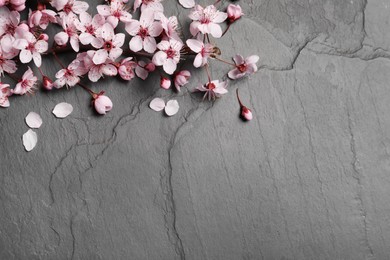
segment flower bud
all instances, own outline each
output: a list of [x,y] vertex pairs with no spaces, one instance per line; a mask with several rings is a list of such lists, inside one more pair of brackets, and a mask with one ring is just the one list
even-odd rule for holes
[[244,106],[242,106],[241,109],[241,114],[242,118],[243,118],[248,121],[252,120],[253,119],[253,115],[250,109]]
[[243,15],[241,7],[238,5],[229,4],[229,6],[227,8],[228,19],[230,23],[232,23],[239,19]]
[[155,64],[151,62],[149,63],[145,66],[145,69],[149,72],[153,72],[155,69]]
[[43,87],[47,90],[52,90],[52,89],[54,85],[53,81],[48,77],[47,76],[43,76],[42,81]]
[[167,78],[161,76],[160,83],[161,88],[168,89],[171,87],[171,80],[170,80]]
[[48,35],[43,33],[44,34],[41,34],[39,35],[38,40],[41,40],[48,41],[49,37]]
[[104,91],[101,92],[95,96],[93,101],[94,107],[97,112],[98,113],[103,115],[105,114],[112,109],[113,105],[112,101],[108,97],[104,95]]
[[175,75],[174,82],[175,87],[180,93],[180,88],[188,83],[191,76],[190,72],[186,70],[184,70],[179,72]]

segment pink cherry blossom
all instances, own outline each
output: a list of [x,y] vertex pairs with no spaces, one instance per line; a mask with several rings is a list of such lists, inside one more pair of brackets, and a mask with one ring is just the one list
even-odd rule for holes
[[256,72],[258,68],[256,64],[259,59],[259,56],[255,55],[249,56],[249,57],[245,59],[240,55],[236,55],[233,59],[236,65],[236,68],[232,70],[228,73],[228,77],[231,79],[238,79],[243,77],[247,75],[250,75]]
[[156,15],[158,20],[160,20],[163,29],[165,40],[170,40],[168,39],[172,38],[179,41],[180,39],[178,31],[179,24],[176,16],[172,16],[168,18],[162,13],[159,13]]
[[43,76],[42,79],[42,84],[44,88],[44,89],[48,90],[52,90],[53,87],[55,87],[55,83],[48,77],[47,76]]
[[8,99],[9,96],[12,95],[9,84],[4,84],[0,82],[0,106],[3,107],[9,107],[10,105],[10,103]]
[[118,0],[112,0],[109,5],[98,5],[97,8],[98,13],[103,16],[107,19],[107,22],[111,24],[113,28],[117,27],[119,21],[126,23],[131,21],[132,17],[130,13],[126,11],[126,7],[122,1]]
[[32,28],[36,26],[38,26],[42,29],[45,30],[47,27],[49,23],[55,23],[56,21],[56,14],[54,11],[47,9],[43,9],[41,10],[37,10],[33,12],[30,13],[28,21],[29,26]]
[[32,60],[34,60],[35,65],[40,68],[42,61],[41,54],[47,51],[48,49],[48,44],[46,41],[42,40],[37,40],[33,34],[29,32],[25,32],[22,34],[24,38],[18,39],[16,39],[14,43],[14,47],[20,50],[21,50],[19,56],[21,62],[24,63],[28,63]]
[[89,80],[93,82],[97,82],[99,79],[105,75],[110,76],[116,76],[118,72],[117,69],[113,63],[113,62],[108,59],[104,63],[97,65],[93,62],[93,57],[97,54],[95,53],[97,52],[92,50],[87,52],[87,55],[85,55],[83,60],[84,62],[84,66],[89,69],[88,70],[88,76]]
[[89,7],[88,3],[83,1],[69,0],[53,0],[50,2],[53,7],[57,9],[57,11],[64,11],[60,13],[60,16],[67,16],[75,14],[79,14],[86,11]]
[[211,44],[207,43],[205,44],[201,41],[194,39],[190,39],[186,41],[187,46],[194,52],[197,53],[193,63],[194,67],[198,68],[207,64],[207,60],[214,51],[214,46]]
[[104,115],[105,114],[112,109],[113,105],[112,101],[108,97],[104,95],[105,92],[103,91],[101,92],[95,96],[93,102],[95,110],[100,114]]
[[227,13],[229,22],[232,23],[239,19],[243,15],[241,7],[239,5],[229,4],[229,6],[227,8]]
[[161,76],[160,81],[160,87],[164,89],[169,89],[171,86],[171,80],[168,78]]
[[92,46],[99,49],[96,53],[93,58],[93,62],[97,65],[105,63],[108,58],[114,61],[116,59],[121,55],[123,51],[121,48],[123,46],[125,38],[125,34],[121,33],[115,34],[114,29],[111,24],[105,23],[101,30],[101,35],[99,38],[95,38],[92,42]]
[[156,49],[156,41],[154,37],[159,36],[163,30],[161,23],[154,21],[154,11],[146,10],[141,14],[140,21],[132,20],[128,24],[127,22],[125,29],[131,36],[135,36],[130,40],[129,46],[132,51],[137,52],[143,49],[149,53],[153,53]]
[[179,63],[180,59],[180,52],[183,46],[183,44],[179,41],[172,39],[168,40],[170,41],[161,41],[157,46],[157,47],[160,51],[157,52],[153,57],[153,63],[158,66],[163,66],[164,71],[169,74],[172,75],[176,69],[177,67],[177,63]]
[[4,72],[11,73],[11,74],[16,72],[17,69],[15,61],[11,59],[15,56],[14,55],[6,53],[3,52],[1,46],[0,48],[0,76],[4,75]]
[[33,91],[36,85],[38,80],[36,76],[34,76],[33,72],[29,66],[28,69],[23,75],[21,80],[17,83],[15,87],[12,91],[15,94],[23,95],[27,93],[33,93]]
[[83,45],[87,45],[91,43],[95,38],[98,31],[105,23],[105,19],[102,15],[98,14],[96,14],[92,19],[91,15],[86,12],[82,12],[79,16],[79,20],[75,20],[75,24],[76,28],[82,33],[78,36],[80,41]]
[[79,37],[77,29],[75,25],[75,16],[69,16],[67,17],[63,17],[60,22],[63,28],[63,31],[56,34],[54,37],[55,42],[59,45],[62,46],[66,45],[68,41],[70,42],[72,49],[76,52],[80,51],[79,50]]
[[[0,9],[0,36],[2,36],[6,34],[8,34],[12,36],[16,33],[15,32],[19,25],[20,21],[20,13],[16,11],[10,11],[8,8],[4,7]],[[27,29],[28,31],[28,26]]]
[[66,85],[66,86],[71,87],[75,86],[80,80],[79,76],[83,75],[82,70],[79,69],[80,65],[80,61],[79,60],[75,60],[71,63],[70,63],[68,67],[61,70],[57,72],[55,76],[57,79],[55,82],[57,88],[61,88]]
[[253,119],[253,115],[250,109],[243,105],[239,96],[239,92],[237,88],[236,91],[237,98],[240,106],[240,116],[241,116],[243,120],[249,121]]
[[141,5],[141,9],[142,13],[145,9],[150,9],[159,12],[163,12],[164,10],[162,3],[161,5],[162,0],[135,0],[133,10],[136,11]]
[[179,72],[175,75],[174,82],[175,87],[180,93],[180,88],[185,85],[189,82],[189,78],[191,77],[191,73],[187,70],[183,70]]
[[147,78],[149,73],[154,71],[155,70],[155,66],[153,62],[148,61],[148,63],[147,63],[143,61],[139,61],[135,69],[135,72],[138,77],[144,80]]
[[222,30],[219,24],[225,21],[227,17],[226,13],[218,11],[214,5],[210,5],[205,8],[197,4],[192,11],[189,16],[193,21],[190,25],[190,29],[192,36],[196,36],[199,32],[203,34],[210,34],[216,38],[220,38],[222,35]]
[[215,80],[207,83],[208,84],[198,86],[196,89],[197,90],[201,92],[205,92],[204,96],[203,97],[203,101],[207,96],[209,101],[212,99],[214,100],[216,98],[221,97],[221,95],[225,94],[228,92],[226,88],[227,88],[227,81],[219,82],[219,80]]
[[137,65],[132,59],[132,57],[129,57],[122,60],[118,69],[118,72],[121,78],[128,81],[134,78],[135,76],[134,70],[137,66]]
[[0,3],[0,7],[6,5],[8,5],[9,8],[19,12],[23,11],[25,8],[25,4],[26,0],[1,0]]

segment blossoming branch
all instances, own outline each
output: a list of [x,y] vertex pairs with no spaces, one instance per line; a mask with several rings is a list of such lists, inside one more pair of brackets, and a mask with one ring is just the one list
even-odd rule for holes
[[[26,0],[0,0],[0,78],[7,77],[15,81],[14,86],[0,82],[0,107],[10,107],[9,97],[16,95],[25,95],[33,92],[40,87],[47,90],[78,86],[90,93],[96,111],[100,114],[104,114],[112,109],[113,104],[104,91],[94,92],[87,85],[80,82],[81,76],[93,83],[107,77],[119,77],[127,82],[136,77],[145,80],[151,72],[160,74],[160,87],[164,89],[173,89],[179,92],[182,87],[190,82],[191,72],[187,70],[179,70],[178,64],[185,59],[193,59],[193,67],[205,69],[205,82],[194,87],[194,92],[203,92],[203,99],[213,100],[220,97],[228,92],[228,80],[212,79],[210,71],[210,58],[232,67],[227,76],[232,80],[238,79],[256,72],[259,57],[255,55],[245,58],[240,55],[235,55],[232,62],[222,59],[221,49],[214,43],[213,38],[220,38],[226,34],[232,24],[239,20],[243,14],[240,5],[229,4],[227,9],[221,10],[222,6],[221,0],[204,7],[191,0],[179,0],[179,4],[186,8],[191,9],[188,16],[191,21],[189,28],[192,38],[183,39],[176,16],[166,17],[162,0],[111,0],[97,6],[97,14],[92,16],[88,11],[89,7],[88,2],[73,0],[54,0],[36,3],[35,9],[26,9]],[[164,101],[156,98],[149,106],[157,112],[165,108],[165,113],[171,116],[178,112],[179,106],[176,100]],[[49,75],[41,69],[42,55],[51,55],[58,64],[58,72],[54,75]],[[65,65],[57,55],[66,51],[75,53],[74,60]],[[243,105],[236,92],[243,117],[248,120],[253,119],[249,109]],[[56,26],[58,31],[54,36],[46,33],[49,26]],[[32,66],[36,67],[40,75],[34,75]],[[21,72],[21,78],[15,74],[19,68]],[[124,32],[119,32],[120,23],[125,30]],[[20,20],[25,13],[27,20]],[[53,39],[53,45],[49,46],[50,39]]]

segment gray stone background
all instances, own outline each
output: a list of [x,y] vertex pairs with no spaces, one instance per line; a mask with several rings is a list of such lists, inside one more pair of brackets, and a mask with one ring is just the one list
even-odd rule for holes
[[[188,93],[196,84],[205,80],[203,71],[195,71],[191,83],[179,95],[159,89],[157,76],[146,81],[134,80],[128,84],[118,80],[104,80],[92,86],[94,90],[104,89],[114,102],[114,109],[106,116],[96,116],[90,107],[89,95],[80,88],[38,93],[33,97],[11,98],[11,108],[0,110],[0,182],[0,259],[390,259],[390,115],[390,61],[390,0],[253,0],[239,2],[246,15],[221,39],[216,41],[226,59],[239,52],[244,55],[259,54],[261,70],[250,78],[230,83],[229,94],[213,103],[201,102],[200,96]],[[28,129],[23,119],[32,110],[43,116],[44,124],[38,131],[38,146],[30,153],[24,151],[20,137]],[[178,99],[181,108],[178,114],[170,119],[147,108],[150,101],[155,96]],[[238,117],[239,110],[234,91],[240,89],[243,101],[253,110],[254,120],[244,124]],[[69,118],[60,121],[50,114],[55,104],[64,101],[71,103],[75,109]],[[174,0],[165,0],[167,13],[179,15],[183,29],[188,27],[187,11],[178,6]],[[214,61],[212,65],[213,78],[222,78],[230,68]],[[52,76],[58,68],[47,56],[42,69]],[[90,0],[91,8],[98,3]]]

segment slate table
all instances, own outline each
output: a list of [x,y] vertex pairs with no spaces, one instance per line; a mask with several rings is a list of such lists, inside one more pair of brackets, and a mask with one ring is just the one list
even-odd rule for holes
[[[80,88],[38,93],[33,97],[11,98],[11,108],[0,110],[0,259],[355,259],[390,259],[390,243],[390,72],[390,2],[383,0],[312,0],[254,0],[237,2],[246,14],[217,44],[221,46],[222,56],[228,58],[237,53],[244,55],[258,54],[260,71],[249,78],[229,83],[229,94],[213,103],[201,102],[201,97],[189,93],[194,85],[205,80],[203,71],[193,71],[193,81],[178,94],[159,89],[157,77],[151,77],[145,82],[135,79],[128,84],[118,80],[104,80],[91,86],[96,90],[106,90],[114,103],[114,109],[105,116],[97,116],[90,107],[88,94]],[[28,129],[23,119],[31,110],[39,113],[45,122],[37,132],[39,140],[37,147],[30,153],[24,151],[20,137]],[[150,101],[155,96],[178,99],[180,112],[170,119],[147,108]],[[239,87],[243,101],[253,110],[254,120],[244,124],[238,117],[239,109],[234,92]],[[56,119],[50,112],[56,104],[65,101],[74,105],[74,112],[65,120]],[[188,28],[187,11],[176,5],[176,1],[166,0],[166,13],[178,15],[182,28]],[[230,68],[214,61],[212,65],[214,78],[222,78]],[[49,57],[45,57],[42,69],[52,76],[58,68]],[[98,2],[89,0],[92,9]]]

